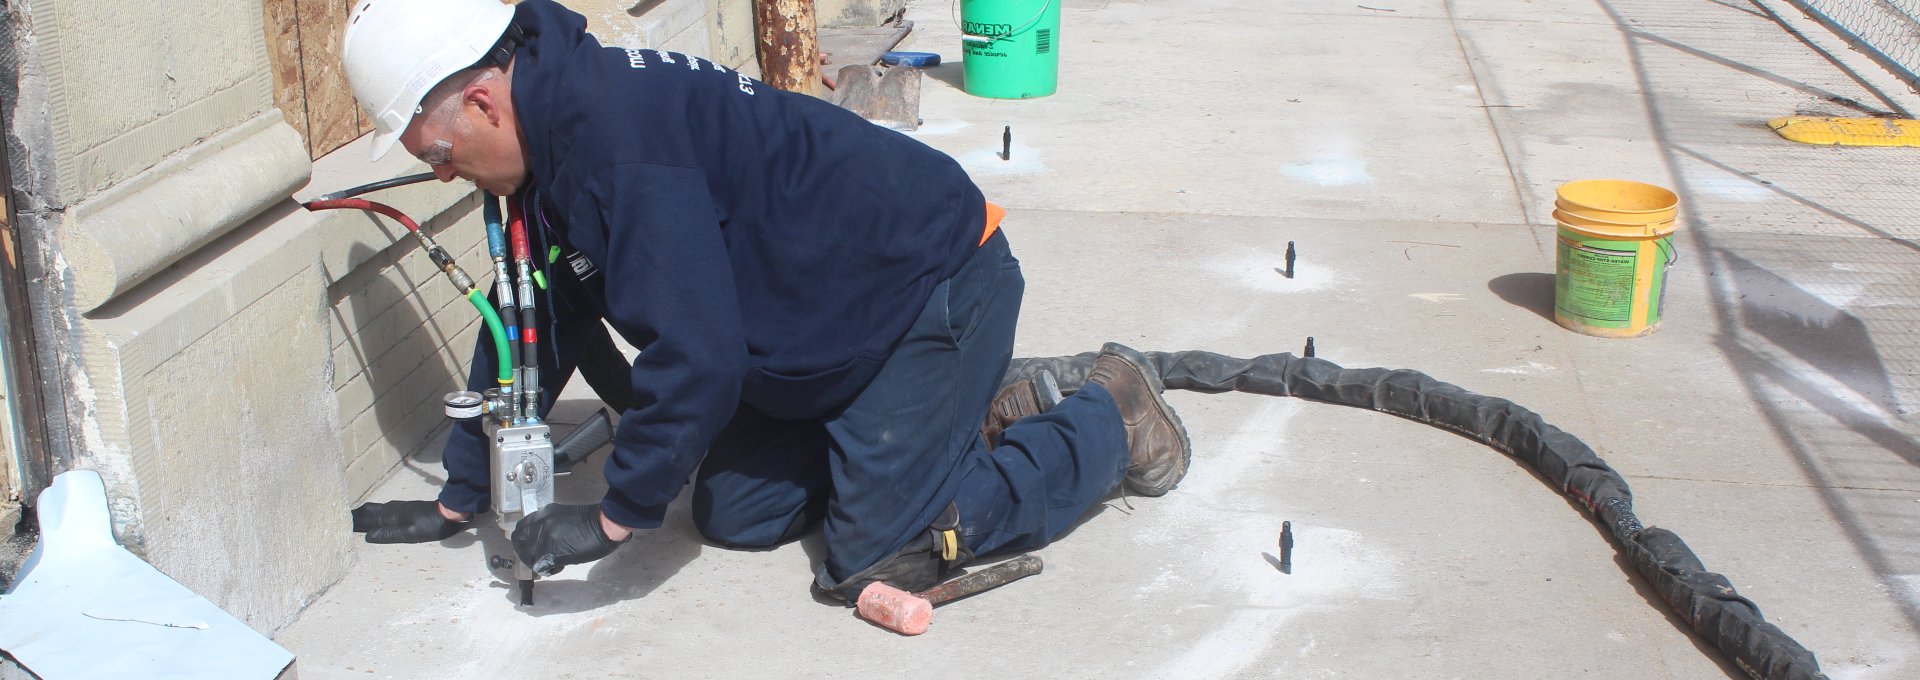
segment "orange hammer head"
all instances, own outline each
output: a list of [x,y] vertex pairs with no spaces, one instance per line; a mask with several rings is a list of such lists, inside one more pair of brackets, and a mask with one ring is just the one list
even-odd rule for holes
[[877,581],[863,588],[856,604],[857,613],[860,617],[890,630],[906,635],[918,635],[924,633],[929,627],[934,607],[929,600]]

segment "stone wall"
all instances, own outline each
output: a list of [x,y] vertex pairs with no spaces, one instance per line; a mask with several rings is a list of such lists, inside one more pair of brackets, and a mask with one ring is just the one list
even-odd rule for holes
[[340,516],[343,471],[327,382],[324,288],[314,253],[264,247],[275,239],[284,246],[316,222],[294,214],[288,196],[312,171],[302,143],[273,107],[258,3],[245,0],[193,0],[129,5],[47,0],[5,8],[7,150],[44,374],[51,378],[52,442],[62,468],[94,469],[106,479],[119,538],[167,573],[263,631],[277,628],[345,568],[348,545]]
[[[345,510],[444,430],[438,396],[462,383],[478,318],[393,222],[350,211],[307,213],[293,199],[425,169],[403,153],[369,164],[364,138],[315,161],[275,104],[260,0],[173,0],[163,3],[36,2],[0,5],[0,105],[39,345],[51,412],[48,427],[58,468],[98,470],[107,482],[119,539],[154,565],[263,632],[273,633],[344,572],[353,542]],[[755,74],[749,0],[567,0],[608,44],[682,50]],[[469,185],[429,183],[377,195],[417,218],[478,277],[486,275],[477,197]]]

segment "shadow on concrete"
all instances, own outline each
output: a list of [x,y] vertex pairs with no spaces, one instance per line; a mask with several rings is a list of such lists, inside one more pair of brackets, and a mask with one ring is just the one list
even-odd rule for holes
[[963,64],[956,58],[952,61],[944,61],[940,64],[930,68],[922,69],[924,74],[929,78],[943,83],[955,90],[964,90],[964,71]]
[[1503,275],[1490,280],[1487,285],[1488,290],[1509,304],[1529,310],[1549,321],[1554,321],[1555,275],[1550,273],[1530,272],[1520,272]]
[[[534,605],[525,609],[532,617],[577,613],[647,596],[701,555],[706,545],[693,527],[683,504],[675,504],[660,528],[637,532],[633,539],[605,558],[590,564],[570,566],[551,578],[538,579],[535,586]],[[604,497],[607,487],[602,472],[613,447],[605,446],[576,465],[573,473],[556,478],[555,503],[576,505],[596,503]],[[492,513],[478,515],[477,530],[460,536],[473,536],[461,545],[481,542],[488,569],[495,579],[491,586],[500,589],[504,598],[517,602],[518,588],[510,568],[497,568],[495,558],[516,559],[509,539]],[[572,428],[567,424],[555,424],[555,437],[562,437]],[[555,404],[555,410],[574,401],[599,406],[598,401],[568,400]],[[452,546],[458,536],[444,544]]]
[[1731,278],[1737,295],[1737,314],[1741,330],[1757,335],[1875,403],[1884,404],[1895,400],[1894,388],[1867,327],[1858,317],[1807,291],[1770,270],[1728,249],[1720,249],[1721,275]]
[[[553,577],[539,580],[536,584],[533,606],[526,609],[529,614],[536,616],[577,613],[602,608],[618,602],[641,598],[651,593],[701,554],[703,544],[667,527],[655,530],[639,532],[626,544],[607,557],[591,564],[569,567]],[[501,588],[507,598],[518,598],[518,592],[510,572],[496,569],[494,587]],[[499,540],[504,544],[507,539],[502,535]],[[492,533],[500,534],[496,525]]]
[[[1889,375],[1920,371],[1919,365],[1888,366],[1876,343],[1896,338],[1902,346],[1913,344],[1913,330],[1884,322],[1874,326],[1793,281],[1813,278],[1811,271],[1780,272],[1749,257],[1738,229],[1715,229],[1720,216],[1697,207],[1714,204],[1715,197],[1690,183],[1686,163],[1698,163],[1751,183],[1755,190],[1783,197],[1833,223],[1853,227],[1859,233],[1833,261],[1856,260],[1899,271],[1920,270],[1920,245],[1842,206],[1873,207],[1871,183],[1898,184],[1890,178],[1846,177],[1818,185],[1818,169],[1798,168],[1798,174],[1768,182],[1758,179],[1762,171],[1791,172],[1787,169],[1726,159],[1752,158],[1750,130],[1730,135],[1715,115],[1681,93],[1664,92],[1651,70],[1672,70],[1679,79],[1703,61],[1866,113],[1876,109],[1851,98],[1746,63],[1746,55],[1764,56],[1777,49],[1720,23],[1656,36],[1647,25],[1675,15],[1676,5],[1669,0],[1599,0],[1621,33],[1656,139],[1683,204],[1696,206],[1688,217],[1698,263],[1719,282],[1708,286],[1718,345],[1774,435],[1784,445],[1863,562],[1871,568],[1910,628],[1920,632],[1920,593],[1902,577],[1914,567],[1903,551],[1920,539],[1920,531],[1865,504],[1855,483],[1878,462],[1833,447],[1828,433],[1836,426],[1861,436],[1912,466],[1920,466],[1920,443],[1899,423],[1898,396]],[[1807,39],[1761,3],[1749,2],[1759,13],[1744,12],[1755,33],[1775,29],[1790,33],[1891,111],[1901,111],[1894,99]],[[1920,297],[1910,282],[1897,282],[1900,301]],[[1800,192],[1781,186],[1796,179],[1807,186]],[[1820,256],[1794,251],[1801,261],[1820,261]],[[1901,214],[1880,205],[1871,213]],[[1659,597],[1643,591],[1651,603]]]

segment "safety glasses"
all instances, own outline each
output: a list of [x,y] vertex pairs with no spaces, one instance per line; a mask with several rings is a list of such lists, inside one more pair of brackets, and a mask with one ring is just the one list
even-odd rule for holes
[[[463,99],[460,94],[462,87],[445,94],[434,104],[431,112],[427,111],[425,103],[416,106],[414,119],[424,126],[423,131],[429,128],[445,128],[450,118],[459,121],[453,130],[442,129],[438,134],[431,135],[435,140],[415,155],[421,161],[432,166],[443,166],[451,163],[453,144],[445,138],[449,132],[457,134],[465,132],[464,120],[455,118],[463,105]],[[466,84],[470,84],[491,78],[491,72],[484,71]]]

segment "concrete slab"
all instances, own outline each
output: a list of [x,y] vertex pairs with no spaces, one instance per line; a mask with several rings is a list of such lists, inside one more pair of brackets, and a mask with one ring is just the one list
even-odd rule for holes
[[[1474,0],[1361,3],[1392,13],[1306,2],[1066,1],[1062,93],[1026,103],[970,99],[958,90],[958,59],[927,84],[925,141],[960,158],[993,198],[1016,209],[1005,224],[1029,281],[1017,354],[1072,354],[1114,339],[1145,349],[1206,349],[1239,355],[1298,350],[1313,335],[1321,356],[1347,365],[1413,367],[1476,391],[1510,398],[1585,439],[1630,480],[1643,519],[1674,530],[1840,678],[1907,678],[1920,670],[1920,436],[1909,415],[1916,398],[1916,249],[1900,232],[1920,209],[1894,156],[1778,146],[1746,123],[1817,96],[1780,78],[1842,93],[1849,82],[1737,4],[1695,0]],[[698,540],[682,500],[665,525],[607,559],[541,584],[541,605],[519,612],[484,555],[505,545],[495,530],[433,546],[362,546],[355,571],[280,636],[308,678],[876,676],[1157,677],[1737,677],[1624,564],[1601,530],[1539,479],[1493,450],[1445,432],[1377,414],[1290,399],[1172,394],[1199,452],[1188,480],[1168,497],[1107,504],[1044,554],[1046,574],[940,610],[927,636],[899,639],[807,596],[816,538],[758,553],[717,549]],[[1633,341],[1576,336],[1552,324],[1552,237],[1541,210],[1561,180],[1618,175],[1671,183],[1690,207],[1659,332]],[[1285,170],[1344,136],[1371,182],[1309,189]],[[958,53],[943,3],[913,5],[920,28],[904,47]],[[436,463],[423,459],[376,491],[378,498],[426,497],[438,482]],[[562,500],[597,499],[600,453],[563,484]],[[1297,531],[1294,574],[1279,574],[1268,560],[1283,519]],[[594,405],[572,387],[561,407],[575,419]],[[993,157],[1006,123],[1016,132],[1013,161]],[[1297,244],[1299,277],[1279,274],[1287,241]]]
[[[1645,89],[1634,70],[1622,67],[1629,53],[1616,28],[1592,24],[1512,20],[1462,20],[1456,25],[1464,51],[1469,55],[1481,95],[1522,194],[1525,222],[1551,226],[1555,188],[1568,181],[1598,177],[1634,179],[1670,187],[1672,181],[1662,159],[1643,98]],[[1603,18],[1590,3],[1555,3],[1557,8],[1576,16],[1581,5]]]
[[[992,199],[1010,207],[1080,210],[1494,222],[1520,222],[1498,146],[1486,132],[1487,120],[1453,34],[1445,21],[1404,19],[1361,10],[1336,14],[1315,12],[1320,3],[1270,3],[1240,0],[1197,8],[1165,3],[1116,3],[1089,10],[1065,7],[1060,93],[1037,101],[979,100],[963,93],[958,31],[950,21],[923,20],[901,48],[942,52],[947,62],[930,71],[922,102],[923,127],[916,137],[959,158]],[[1012,159],[997,158],[1005,125],[1013,127]]]

